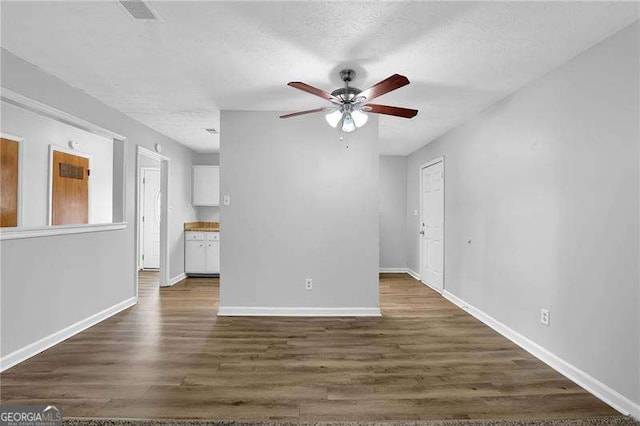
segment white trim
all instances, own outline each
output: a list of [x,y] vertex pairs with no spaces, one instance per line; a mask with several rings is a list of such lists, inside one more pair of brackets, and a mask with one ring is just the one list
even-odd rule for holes
[[72,126],[106,138],[113,139],[126,140],[126,137],[116,133],[90,122],[77,117],[33,99],[22,95],[4,87],[0,87],[0,99],[7,103]]
[[440,294],[443,294],[444,292],[444,290],[442,290],[432,285],[427,282],[420,280],[419,280],[421,284],[425,285],[426,286]]
[[160,161],[170,161],[170,158],[164,155],[151,150],[142,146],[138,145],[138,154],[140,154],[153,159]]
[[[54,151],[56,151],[75,156],[85,158],[89,161],[88,170],[91,170],[93,161],[93,155],[77,151],[57,145],[51,144],[49,146],[49,162],[48,185],[48,202],[47,223],[49,226],[53,226],[52,221],[52,212],[53,206],[52,202],[53,190],[52,186],[53,184],[54,165],[53,163]],[[94,195],[92,191],[92,180],[88,175],[87,184],[88,195],[87,204],[87,222],[90,223],[92,208],[92,199]]]
[[15,228],[19,228],[23,226],[23,215],[24,211],[23,206],[23,198],[22,189],[23,191],[24,149],[25,145],[24,142],[24,138],[4,132],[0,132],[0,137],[6,139],[11,140],[18,143],[18,177],[17,200],[17,226],[9,228],[7,229]]
[[379,307],[365,308],[360,307],[328,308],[283,307],[249,307],[227,306],[220,306],[217,315],[220,316],[288,316],[311,317],[381,317],[381,312]]
[[187,275],[184,273],[182,273],[172,278],[168,281],[167,285],[163,285],[160,287],[165,287],[172,286],[183,280],[187,278]]
[[634,402],[587,373],[566,361],[482,311],[449,292],[445,290],[443,294],[444,297],[511,341],[591,393],[623,414],[640,419],[640,405]]
[[407,274],[417,281],[420,281],[420,283],[428,286],[432,288],[440,293],[438,290],[425,283],[423,283],[420,279],[420,275],[414,271],[409,268],[380,268],[379,271],[380,274],[391,273],[403,273]]
[[407,268],[379,268],[379,273],[408,273]]
[[67,327],[0,358],[0,372],[4,371],[19,363],[24,361],[53,346],[120,312],[136,304],[137,302],[137,297],[133,297],[123,301]]
[[[379,268],[379,272],[380,274],[391,273],[403,273],[407,274],[422,284],[429,285],[424,283],[420,280],[420,274],[416,273],[416,272],[409,268]],[[432,289],[434,287],[428,286]]]
[[413,277],[415,279],[419,281],[420,281],[420,274],[419,274],[411,269],[409,268],[407,268],[407,273]]
[[26,229],[10,228],[0,229],[0,240],[6,240],[21,239],[39,237],[47,237],[72,234],[96,232],[118,230],[125,229],[127,225],[126,221],[118,223],[93,224],[73,225],[65,225],[45,227],[31,228]]
[[443,183],[443,239],[442,243],[443,265],[442,275],[443,284],[442,289],[437,288],[429,284],[421,279],[422,275],[422,267],[423,263],[422,254],[422,241],[420,237],[421,233],[418,233],[419,259],[418,266],[421,274],[416,274],[419,281],[433,289],[442,295],[446,288],[445,283],[445,236],[446,232],[445,221],[445,211],[446,213],[445,204],[446,199],[445,182],[445,160],[444,156],[440,156],[422,164],[419,168],[419,175],[418,179],[419,185],[419,221],[418,232],[420,232],[420,223],[422,220],[423,195],[422,186],[422,171],[427,168],[436,164],[442,163]]

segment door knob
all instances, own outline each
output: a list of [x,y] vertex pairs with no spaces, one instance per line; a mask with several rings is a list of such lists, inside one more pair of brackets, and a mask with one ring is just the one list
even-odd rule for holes
[[419,233],[422,235],[425,235],[425,231],[423,230],[422,229]]

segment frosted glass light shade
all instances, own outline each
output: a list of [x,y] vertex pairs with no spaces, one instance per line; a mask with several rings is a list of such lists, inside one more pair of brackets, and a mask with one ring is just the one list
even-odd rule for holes
[[353,120],[356,127],[361,127],[366,124],[366,123],[368,119],[368,115],[365,113],[359,110],[356,110],[352,111],[351,116]]
[[342,127],[342,131],[347,132],[347,133],[352,132],[356,130],[356,126],[352,117],[350,113],[345,113],[344,116]]
[[328,123],[331,127],[336,128],[338,124],[342,118],[342,112],[338,109],[334,111],[325,115],[325,118]]

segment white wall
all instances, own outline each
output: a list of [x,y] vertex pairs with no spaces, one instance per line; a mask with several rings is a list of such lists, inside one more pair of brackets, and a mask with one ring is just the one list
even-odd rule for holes
[[155,168],[160,169],[161,165],[160,161],[154,158],[151,158],[144,155],[140,155],[138,161],[138,167],[141,168]]
[[95,135],[71,126],[3,102],[0,109],[1,131],[24,139],[22,150],[23,159],[22,166],[22,227],[40,227],[48,225],[50,161],[49,150],[50,144],[69,150],[68,141],[73,140],[79,142],[78,155],[87,154],[92,156],[90,166],[91,171],[89,201],[89,223],[110,223],[112,219],[113,144],[111,140]]
[[405,231],[406,191],[407,187],[406,160],[406,156],[380,156],[380,261],[380,269],[406,269],[406,242]]
[[[639,245],[639,35],[637,22],[480,114],[477,118],[443,136],[412,154],[407,160],[407,217],[408,265],[419,272],[417,218],[410,213],[419,206],[418,165],[445,155],[445,289],[604,383],[636,403],[640,402]],[[551,309],[551,327],[544,326],[538,321],[542,306]]]
[[[78,90],[7,51],[1,49],[1,66],[2,86],[127,137],[126,146],[126,215],[127,228],[123,230],[20,240],[8,240],[0,242],[1,330],[0,353],[3,357],[12,352],[125,300],[135,297],[135,234],[136,145],[140,145],[152,150],[156,142],[163,145],[163,154],[170,157],[169,216],[170,277],[179,276],[184,270],[183,222],[195,220],[195,212],[191,204],[191,177],[192,151],[90,96]],[[34,258],[39,262],[34,268]]]
[[[219,215],[220,208],[216,206],[195,206],[198,221],[220,221],[220,213]],[[219,153],[194,153],[193,158],[193,165],[219,165]]]
[[[375,117],[351,136],[351,146],[348,150],[338,139],[339,133],[327,125],[323,117],[317,114],[285,120],[279,119],[276,112],[247,112],[223,111],[221,115],[221,148],[220,157],[222,194],[231,196],[231,204],[221,208],[221,307],[312,308],[378,308],[378,217],[379,201],[378,176],[379,170],[378,125]],[[305,278],[312,278],[315,286],[311,292],[304,289]]]

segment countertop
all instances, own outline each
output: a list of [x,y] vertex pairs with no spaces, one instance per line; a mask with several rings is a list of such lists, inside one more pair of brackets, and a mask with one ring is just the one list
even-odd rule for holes
[[190,222],[188,223],[184,223],[184,231],[201,232],[220,232],[220,222]]

